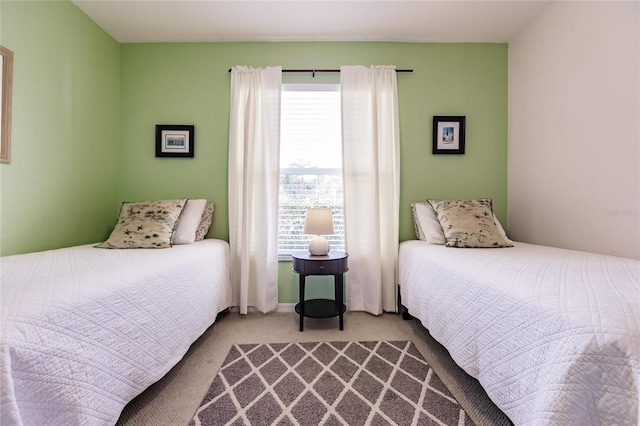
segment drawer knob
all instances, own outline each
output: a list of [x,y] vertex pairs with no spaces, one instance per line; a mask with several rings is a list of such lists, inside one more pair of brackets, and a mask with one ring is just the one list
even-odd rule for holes
[[324,266],[322,265],[320,265],[320,269],[324,269]]

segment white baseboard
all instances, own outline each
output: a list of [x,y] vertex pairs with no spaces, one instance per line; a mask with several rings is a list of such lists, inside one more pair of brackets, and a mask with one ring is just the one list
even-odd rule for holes
[[277,311],[280,312],[294,312],[296,303],[279,303],[278,306]]
[[[279,303],[276,312],[294,312],[296,303]],[[239,312],[239,308],[236,306],[234,306],[229,308],[230,312]],[[253,307],[248,307],[247,311],[250,312],[259,312]]]

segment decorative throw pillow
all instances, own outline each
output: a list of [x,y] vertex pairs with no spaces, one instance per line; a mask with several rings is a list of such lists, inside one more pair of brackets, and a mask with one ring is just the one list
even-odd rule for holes
[[120,249],[131,248],[162,248],[171,247],[172,239],[180,216],[188,199],[175,199],[171,200],[135,202],[127,202],[123,203],[117,223],[108,240],[95,247]]
[[432,244],[445,244],[445,238],[441,226],[431,205],[427,202],[421,203],[416,202],[411,203],[414,226],[417,238]]
[[478,200],[447,200],[443,201],[429,200],[429,203],[433,208],[444,233],[446,246],[464,248],[487,248],[508,247],[513,245],[502,239],[495,222],[490,199],[480,199]]
[[412,218],[413,222],[415,235],[418,240],[425,241],[425,237],[423,232],[420,226],[416,205],[420,203],[414,202],[412,202],[411,205]]
[[206,204],[206,199],[189,199],[187,202],[181,215],[174,235],[173,244],[177,245],[182,244],[189,244],[194,242],[196,237],[196,233],[200,224],[201,220]]
[[196,236],[195,241],[199,241],[204,239],[208,232],[212,223],[213,216],[214,210],[214,203],[206,204],[206,205],[202,214],[201,220],[198,228],[196,232]]

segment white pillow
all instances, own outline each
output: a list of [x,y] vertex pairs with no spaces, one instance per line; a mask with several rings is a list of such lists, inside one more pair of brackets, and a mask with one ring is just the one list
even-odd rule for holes
[[513,244],[513,241],[508,238],[501,224],[498,219],[494,212],[493,217],[493,218],[499,233],[504,240],[509,244]]
[[199,226],[207,200],[205,199],[189,199],[187,202],[181,215],[174,236],[173,244],[189,244],[194,242],[196,237],[196,232]]
[[429,204],[415,202],[411,204],[414,218],[414,225],[418,239],[425,241],[431,244],[445,244],[444,233],[433,209]]

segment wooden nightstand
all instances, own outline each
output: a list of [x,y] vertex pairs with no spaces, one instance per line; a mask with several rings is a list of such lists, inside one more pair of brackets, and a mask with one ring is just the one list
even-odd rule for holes
[[[298,252],[293,254],[293,265],[292,270],[299,274],[299,288],[300,294],[299,298],[300,302],[295,306],[295,310],[300,316],[300,331],[303,331],[303,325],[304,317],[319,318],[339,317],[339,329],[343,331],[343,314],[346,308],[343,302],[343,291],[344,287],[343,274],[348,271],[347,258],[349,254],[339,251],[333,251],[323,256],[316,256],[312,255],[308,252]],[[334,279],[335,295],[333,300],[329,299],[315,299],[305,300],[305,278],[310,275],[333,275]]]

